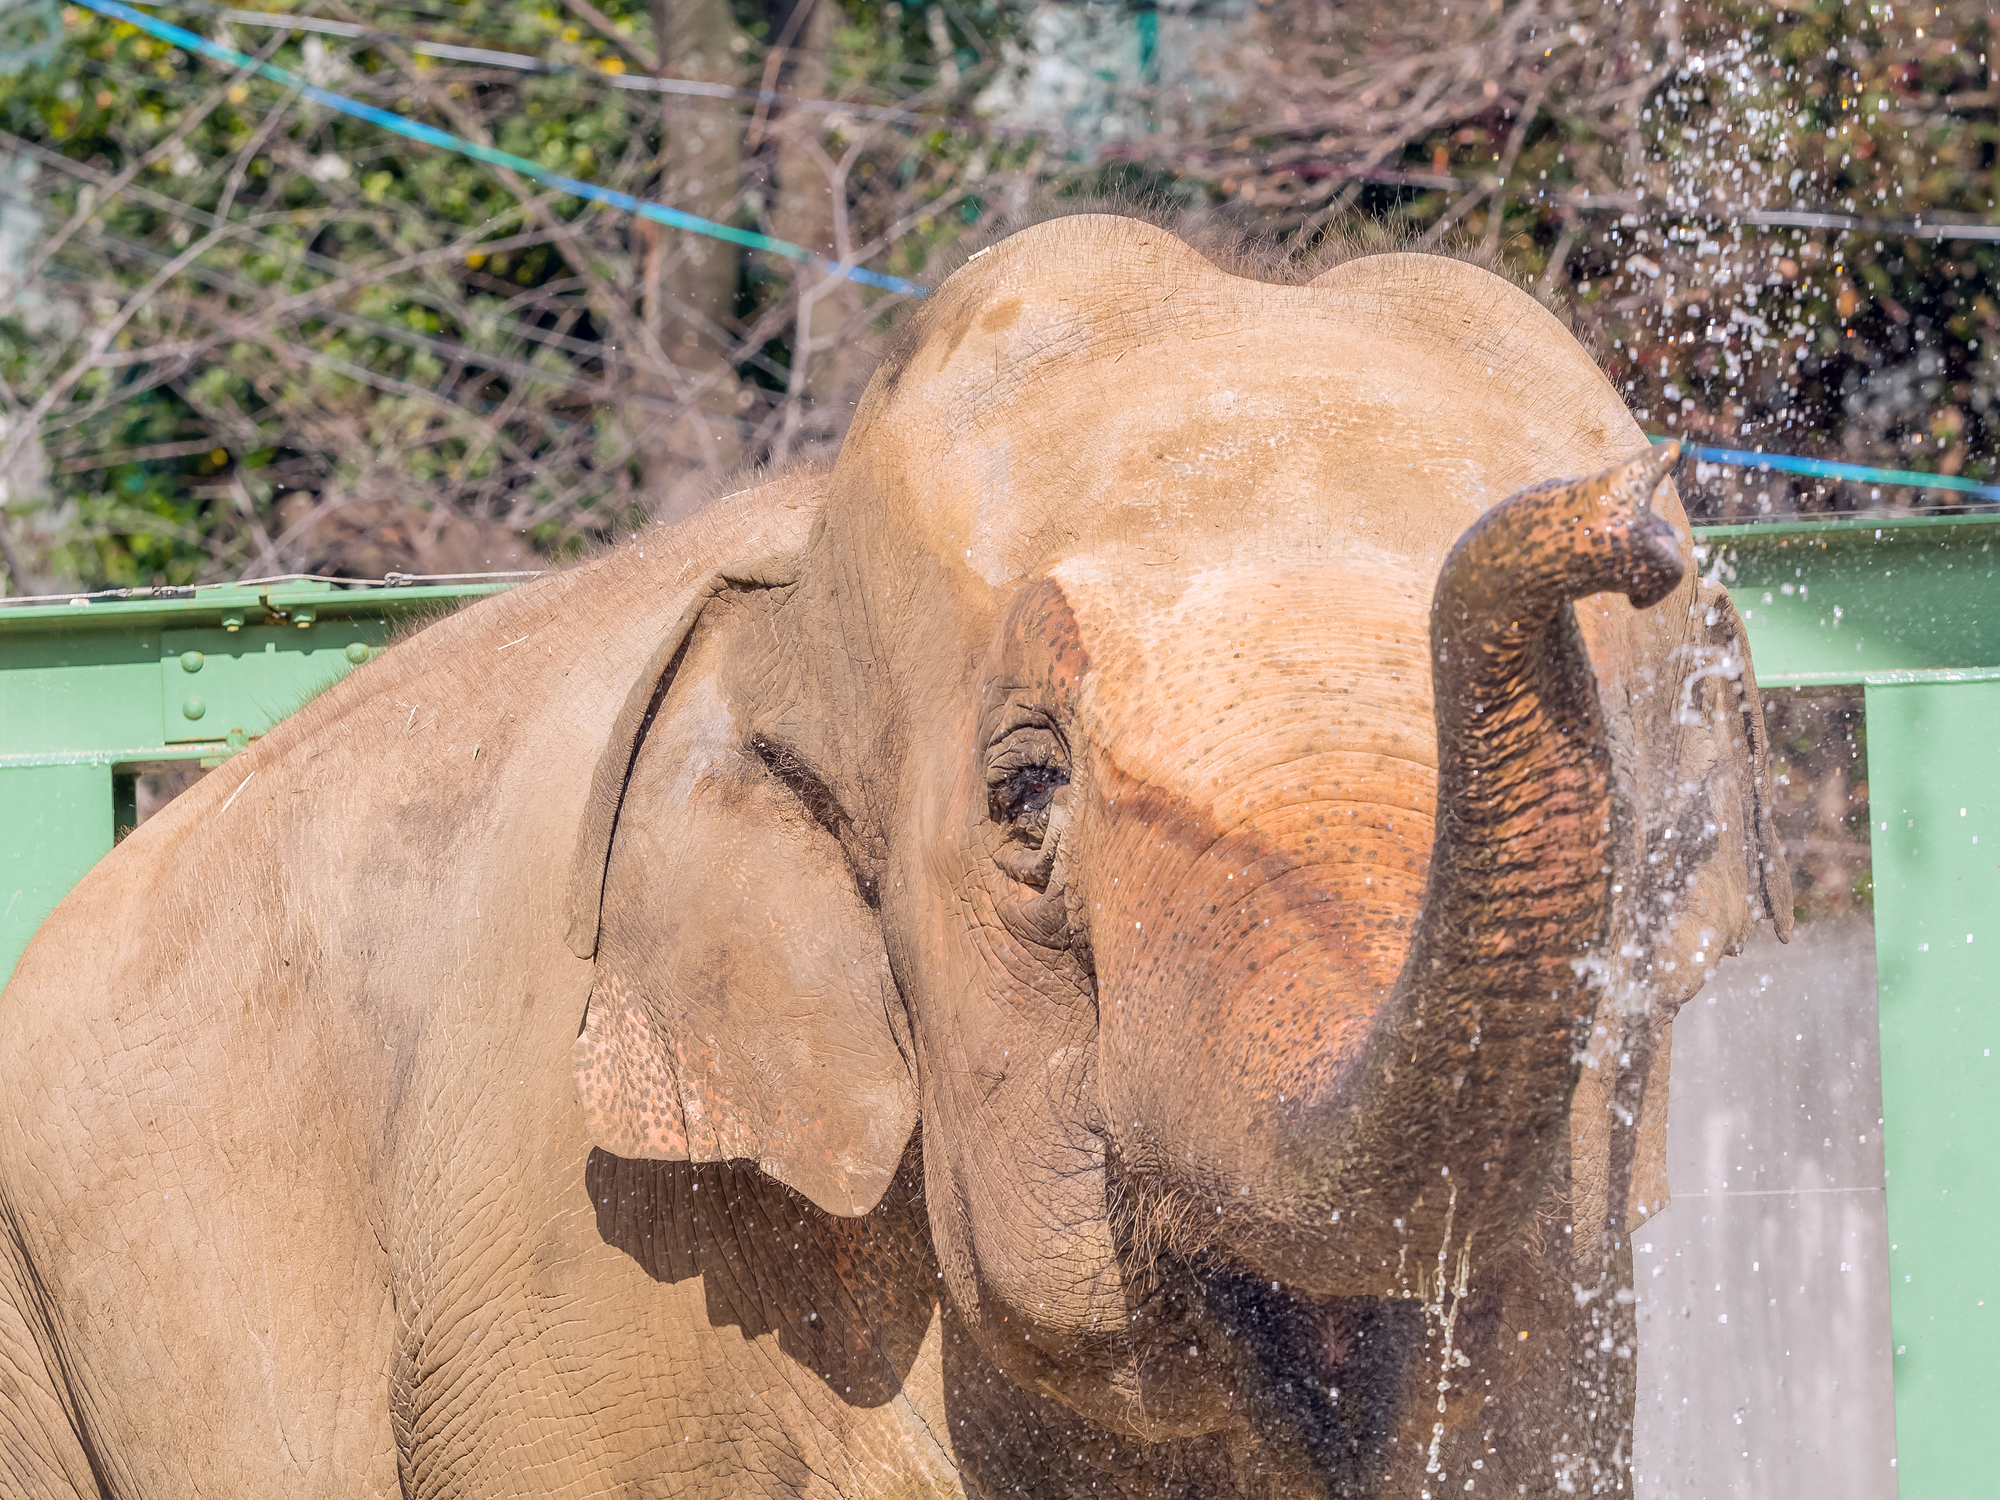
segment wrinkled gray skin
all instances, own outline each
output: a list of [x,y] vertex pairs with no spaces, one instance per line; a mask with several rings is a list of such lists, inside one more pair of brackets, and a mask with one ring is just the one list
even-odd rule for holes
[[1617,396],[1553,318],[1497,277],[1429,256],[1375,256],[1293,289],[1227,276],[1154,227],[1084,217],[1033,229],[973,261],[932,298],[869,392],[836,468],[778,479],[602,560],[464,610],[356,674],[148,823],[84,881],[39,935],[0,1002],[0,1495],[1354,1495],[1612,1492],[1630,1483],[1629,1214],[1658,1210],[1666,1021],[1761,915],[1790,913],[1761,801],[1756,695],[1727,596],[1693,576],[1682,511]]

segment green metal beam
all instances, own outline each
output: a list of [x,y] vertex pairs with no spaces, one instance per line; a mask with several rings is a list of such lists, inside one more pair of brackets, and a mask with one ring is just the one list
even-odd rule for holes
[[2000,516],[1857,522],[1829,521],[1699,529],[1697,537],[1702,565],[1728,585],[1749,630],[1759,684],[1777,687],[1860,684],[1879,676],[2000,669]]
[[1990,1457],[1970,1435],[1986,1430],[2000,1393],[1990,1357],[2000,1322],[2000,1174],[1995,1165],[2000,1129],[2000,910],[2000,679],[1971,682],[1870,683],[1865,692],[1882,1061],[1882,1084],[1900,1495],[1903,1500],[1939,1500],[1993,1492]]
[[2000,927],[1989,921],[2000,905],[2000,517],[1954,517],[1884,521],[1822,521],[1699,530],[1704,563],[1728,584],[1744,617],[1759,681],[1767,690],[1860,684],[1865,692],[1878,984],[1899,1487],[1903,1500],[1931,1500],[1990,1492],[1984,1449],[1973,1440],[2000,1399],[1990,1353],[2000,1313],[2000,1172],[1993,1167],[2000,1132],[2000,995]]
[[0,608],[0,983],[48,912],[135,819],[128,766],[189,759],[214,764],[243,747],[379,651],[396,622],[443,611],[513,584],[477,583],[442,586],[343,586],[303,582],[269,586],[163,591],[150,597]]
[[7,974],[44,918],[75,883],[114,846],[113,775],[109,764],[31,764],[0,771],[0,918],[0,960]]

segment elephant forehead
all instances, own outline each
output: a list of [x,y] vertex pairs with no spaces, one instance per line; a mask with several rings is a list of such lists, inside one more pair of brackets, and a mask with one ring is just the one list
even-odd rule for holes
[[[1472,398],[1444,381],[1409,380],[1379,336],[1351,340],[1328,331],[1302,354],[1287,342],[1283,320],[1270,309],[1211,301],[1189,312],[1210,326],[1198,349],[1168,331],[1120,359],[1122,338],[1084,347],[1041,365],[1034,388],[1000,401],[938,385],[897,413],[896,426],[873,442],[867,491],[917,500],[907,521],[931,549],[997,587],[1077,548],[1142,537],[1167,557],[1214,558],[1238,546],[1241,533],[1283,526],[1304,549],[1370,547],[1434,560],[1489,502],[1525,482],[1529,464],[1494,464],[1496,446],[1465,414]],[[990,364],[1035,357],[1003,348],[983,357]]]
[[1311,766],[1315,796],[1428,809],[1435,788],[1436,748],[1428,651],[1428,570],[1389,554],[1320,564],[1302,558],[1197,568],[1157,580],[1122,548],[1059,564],[1051,576],[1066,596],[1089,660],[1077,711],[1087,736],[1115,760],[1121,778],[1172,793],[1202,809],[1220,827],[1238,826],[1293,793],[1296,774]]
[[1603,467],[1645,444],[1615,392],[1573,338],[1531,297],[1485,271],[1427,256],[1373,256],[1312,287],[1282,287],[1226,274],[1162,231],[1129,221],[1086,218],[1042,226],[1009,240],[952,277],[924,312],[910,345],[885,365],[864,401],[835,475],[835,495],[864,506],[887,504],[936,552],[997,586],[1078,547],[1145,534],[1163,543],[1280,516],[1306,534],[1365,537],[1394,550],[1438,555],[1479,510],[1518,487]]

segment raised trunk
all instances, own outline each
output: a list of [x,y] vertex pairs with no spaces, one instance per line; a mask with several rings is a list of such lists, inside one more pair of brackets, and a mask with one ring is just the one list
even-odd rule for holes
[[[1356,957],[1397,925],[1392,910],[1326,883],[1304,837],[1265,838],[1265,869],[1231,853],[1234,898],[1215,884],[1178,906],[1206,926],[1197,985],[1228,991],[1187,1017],[1184,1045],[1215,1047],[1202,1031],[1245,1030],[1212,1097],[1198,1065],[1177,1081],[1180,1103],[1122,1112],[1120,1144],[1140,1206],[1139,1229],[1167,1218],[1234,1262],[1321,1294],[1424,1294],[1466,1251],[1515,1237],[1560,1146],[1598,994],[1613,868],[1612,777],[1594,679],[1583,651],[1570,601],[1613,590],[1645,608],[1666,596],[1683,572],[1676,534],[1649,506],[1678,452],[1669,445],[1597,478],[1530,489],[1493,508],[1458,541],[1441,569],[1431,612],[1431,643],[1438,744],[1437,816],[1421,910],[1395,982],[1369,993]],[[1299,829],[1331,821],[1301,804],[1293,821]],[[1218,849],[1246,842],[1241,832],[1216,840]]]
[[1440,575],[1431,617],[1439,756],[1438,812],[1423,913],[1386,1015],[1350,1085],[1365,1104],[1327,1134],[1299,1142],[1314,1193],[1342,1215],[1341,1250],[1364,1265],[1397,1263],[1406,1246],[1437,1248],[1512,1235],[1540,1192],[1551,1155],[1567,1140],[1566,1118],[1601,986],[1613,867],[1612,777],[1595,682],[1581,644],[1570,601],[1605,591],[1622,592],[1642,609],[1660,601],[1678,583],[1683,569],[1673,528],[1650,512],[1650,497],[1679,454],[1667,447],[1597,479],[1530,490],[1489,511],[1455,546]]

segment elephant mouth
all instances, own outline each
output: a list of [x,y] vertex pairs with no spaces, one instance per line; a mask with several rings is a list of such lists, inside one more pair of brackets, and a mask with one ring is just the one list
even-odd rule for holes
[[1255,1436],[1280,1468],[1311,1477],[1314,1487],[1331,1496],[1365,1491],[1380,1477],[1415,1389],[1426,1339],[1426,1308],[1414,1299],[1309,1296],[1238,1268],[1214,1267],[1196,1274],[1207,1306],[1241,1351],[1238,1396]]
[[1182,1357],[1224,1362],[1232,1421],[1246,1424],[1261,1461],[1282,1481],[1277,1492],[1330,1497],[1374,1492],[1386,1470],[1399,1431],[1422,1396],[1418,1388],[1431,1332],[1426,1305],[1416,1298],[1334,1294],[1307,1290],[1234,1258],[1206,1234],[1206,1221],[1183,1212],[1179,1194],[1161,1191],[1157,1175],[1136,1170],[1116,1151],[1108,1152],[1111,1222],[1131,1289],[1156,1332],[1151,1344],[1163,1374]]

